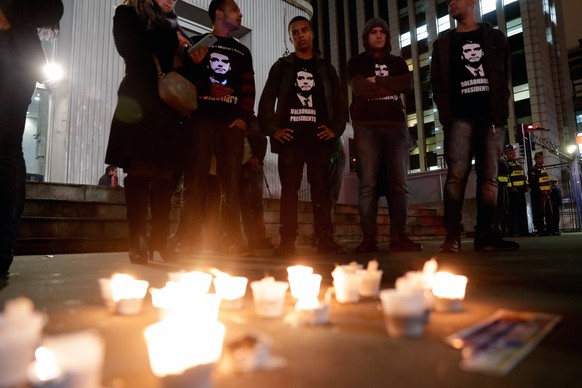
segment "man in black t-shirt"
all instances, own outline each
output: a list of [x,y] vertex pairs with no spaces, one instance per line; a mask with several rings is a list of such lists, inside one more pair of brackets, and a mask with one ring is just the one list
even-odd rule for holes
[[310,185],[318,252],[325,254],[341,254],[346,252],[344,247],[336,242],[333,235],[331,188],[328,180],[330,163],[338,140],[345,128],[347,117],[347,105],[340,88],[337,72],[329,62],[321,58],[312,46],[314,36],[309,20],[300,16],[292,19],[288,27],[290,39],[294,46],[295,52],[278,60],[272,67],[260,100],[258,117],[262,131],[271,138],[272,151],[279,154],[278,167],[281,185],[280,228],[281,241],[273,254],[277,256],[289,256],[295,254],[295,242],[298,232],[297,213],[298,195],[303,175],[304,164],[307,166],[307,178]]
[[476,0],[456,0],[448,2],[449,13],[457,22],[457,27],[436,40],[434,44],[431,65],[431,79],[433,90],[433,97],[439,112],[439,119],[444,128],[444,154],[448,169],[444,192],[444,212],[447,235],[445,241],[440,248],[441,252],[455,253],[460,251],[461,219],[465,190],[474,157],[477,180],[477,216],[474,243],[474,251],[494,251],[518,249],[519,245],[515,242],[504,240],[492,230],[497,199],[497,182],[498,160],[501,153],[509,111],[508,104],[510,93],[509,86],[509,53],[507,40],[502,32],[485,23],[477,23],[475,16]]

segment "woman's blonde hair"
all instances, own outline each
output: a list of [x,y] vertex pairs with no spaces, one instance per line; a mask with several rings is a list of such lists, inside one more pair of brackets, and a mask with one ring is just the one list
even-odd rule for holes
[[126,5],[131,6],[135,8],[137,7],[138,3],[143,2],[151,6],[153,6],[153,0],[123,0],[123,4]]

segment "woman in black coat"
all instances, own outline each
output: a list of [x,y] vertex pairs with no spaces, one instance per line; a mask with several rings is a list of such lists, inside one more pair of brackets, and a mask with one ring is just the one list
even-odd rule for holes
[[[167,245],[170,221],[171,197],[176,187],[182,160],[185,129],[185,120],[179,113],[163,103],[158,95],[157,82],[157,71],[154,60],[156,54],[164,73],[172,69],[174,57],[181,57],[188,40],[179,28],[176,16],[173,11],[176,0],[124,0],[123,4],[116,8],[113,31],[115,44],[126,65],[125,76],[119,87],[117,105],[112,123],[105,162],[123,168],[127,175],[124,182],[129,230],[129,256],[132,263],[143,263],[152,258],[154,251],[159,251],[163,260],[172,260],[173,252]],[[151,213],[152,225],[148,240],[146,220],[149,206]]]
[[0,276],[6,276],[13,260],[13,247],[16,240],[17,226],[24,207],[25,197],[26,170],[22,147],[22,142],[27,111],[37,81],[43,81],[41,72],[42,66],[46,61],[41,45],[37,28],[57,24],[63,13],[63,5],[61,0],[0,0]]

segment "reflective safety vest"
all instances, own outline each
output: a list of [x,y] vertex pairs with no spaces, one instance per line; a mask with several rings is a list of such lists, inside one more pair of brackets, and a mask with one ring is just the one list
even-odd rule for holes
[[498,170],[498,174],[497,179],[500,187],[510,187],[510,173],[511,171],[508,165],[507,159],[503,156],[499,159]]
[[508,187],[521,188],[528,187],[529,185],[525,172],[521,164],[514,161],[507,161],[508,165],[510,169],[510,175],[509,180]]
[[551,187],[550,178],[545,168],[541,167],[543,166],[534,165],[531,170],[530,176],[531,175],[533,180],[534,179],[537,181],[532,181],[532,185],[534,185],[534,189],[536,186],[542,193],[547,194],[551,191]]

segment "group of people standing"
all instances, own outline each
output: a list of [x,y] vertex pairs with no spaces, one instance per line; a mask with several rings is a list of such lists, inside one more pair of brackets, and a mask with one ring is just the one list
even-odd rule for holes
[[[334,67],[313,48],[314,34],[310,20],[301,16],[293,18],[288,25],[289,38],[295,50],[272,66],[259,102],[257,116],[253,111],[256,94],[251,52],[231,35],[241,27],[242,14],[234,0],[212,0],[208,10],[216,42],[210,46],[193,46],[202,37],[188,38],[178,24],[173,0],[127,0],[116,9],[113,33],[116,46],[126,65],[126,74],[121,84],[105,161],[123,168],[127,175],[124,179],[130,239],[129,254],[132,263],[146,262],[157,250],[164,260],[172,260],[182,253],[197,253],[209,238],[209,206],[219,197],[220,240],[217,245],[222,253],[241,256],[249,253],[241,231],[241,213],[249,246],[267,246],[250,242],[265,241],[262,212],[262,163],[266,146],[265,136],[270,136],[271,150],[278,155],[278,168],[281,184],[280,241],[273,254],[277,256],[293,256],[298,232],[297,211],[299,191],[305,165],[311,190],[314,221],[314,239],[318,252],[324,254],[343,254],[347,249],[334,238],[332,215],[338,191],[337,176],[341,176],[343,147],[340,138],[348,120],[347,100]],[[356,251],[369,252],[377,250],[376,220],[378,195],[376,187],[382,165],[386,166],[391,224],[391,250],[420,250],[423,246],[410,240],[406,233],[408,191],[406,181],[409,137],[400,95],[411,90],[412,78],[404,59],[390,54],[389,29],[383,20],[374,18],[366,26],[362,35],[365,52],[349,61],[349,76],[355,99],[351,111],[355,126],[356,151],[360,181],[360,208],[364,239]],[[164,73],[176,69],[198,87],[198,109],[186,117],[164,104],[157,95],[156,58]],[[179,225],[174,237],[169,235],[171,198],[182,176],[183,197]],[[151,230],[147,230],[148,209],[151,214]],[[213,190],[213,173],[219,190]],[[256,231],[247,234],[247,223]],[[244,157],[249,147],[251,156]]]

